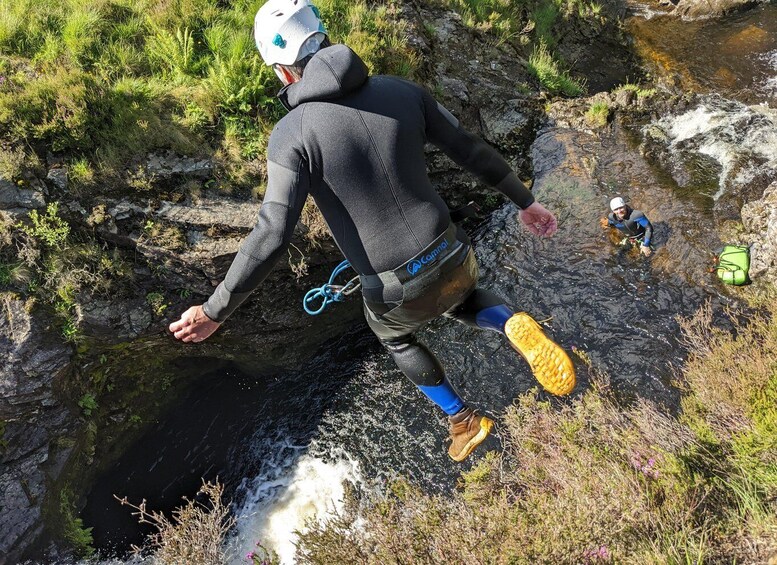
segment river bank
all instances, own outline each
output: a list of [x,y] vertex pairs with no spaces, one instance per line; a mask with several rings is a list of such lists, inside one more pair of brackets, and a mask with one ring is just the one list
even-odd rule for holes
[[[316,222],[300,227],[288,262],[266,283],[273,292],[261,293],[234,320],[234,329],[185,354],[163,334],[167,321],[193,300],[207,295],[223,273],[236,246],[250,228],[258,206],[237,188],[231,196],[214,189],[220,182],[218,161],[202,154],[192,158],[165,152],[142,159],[127,177],[138,192],[125,194],[126,187],[78,194],[77,166],[58,157],[46,158],[46,173],[2,186],[12,221],[25,220],[32,207],[48,219],[36,238],[61,229],[60,216],[75,228],[67,244],[83,243],[85,234],[100,243],[91,265],[102,265],[116,284],[105,295],[90,278],[85,290],[65,290],[45,309],[36,309],[22,270],[9,270],[4,331],[12,364],[4,367],[4,421],[3,483],[8,503],[3,512],[4,545],[14,557],[42,530],[41,512],[48,508],[49,538],[88,541],[76,516],[95,477],[135,442],[198,377],[232,363],[256,379],[305,364],[296,351],[316,352],[318,347],[360,318],[358,303],[347,306],[322,328],[293,307],[309,285],[295,278],[306,269],[310,280],[327,279],[329,266],[340,259],[329,242],[309,239]],[[676,359],[678,329],[671,319],[675,302],[689,315],[709,292],[704,283],[683,291],[681,281],[704,278],[705,250],[719,244],[713,229],[697,231],[693,214],[684,222],[678,210],[690,201],[671,188],[652,194],[647,165],[633,178],[647,188],[634,190],[602,165],[634,162],[624,148],[605,156],[590,148],[624,138],[611,133],[623,117],[651,121],[649,115],[695,109],[696,100],[670,93],[646,97],[647,85],[546,108],[551,92],[526,69],[534,35],[527,31],[528,43],[497,41],[492,30],[467,27],[462,18],[442,8],[408,4],[403,7],[410,42],[431,87],[467,124],[506,153],[525,178],[534,173],[536,186],[563,211],[571,234],[577,229],[601,249],[601,238],[589,231],[610,191],[628,189],[665,228],[664,258],[657,257],[656,270],[631,273],[628,260],[594,252],[594,275],[560,277],[571,285],[554,289],[559,297],[534,296],[539,312],[551,315],[563,345],[581,347],[563,328],[573,326],[565,289],[613,271],[619,293],[647,288],[645,300],[635,302],[633,314],[648,321],[633,328],[642,346],[655,355],[669,349],[656,370],[647,372],[635,346],[629,354],[622,392],[655,395],[677,403],[668,378]],[[609,91],[637,69],[617,24],[624,11],[618,4],[605,6],[607,17],[586,12],[587,18],[562,24],[555,51],[575,60],[586,54],[576,76],[588,76],[591,89]],[[540,248],[506,227],[509,209],[492,218],[504,240],[484,236],[481,255],[492,282],[512,292],[514,271],[505,273],[498,265],[538,261],[538,272],[518,272],[530,278],[553,271],[563,250]],[[455,205],[476,197],[493,210],[501,204],[435,152],[430,155],[432,177]],[[496,410],[531,385],[530,375],[522,374],[484,401]],[[665,137],[652,136],[643,151],[660,156],[674,152],[668,125],[654,124]],[[582,346],[607,367],[615,363],[605,339],[589,338]],[[419,423],[427,433],[429,468],[438,468],[439,430]],[[583,314],[583,328],[607,334],[606,320]],[[465,372],[469,366],[468,357],[452,347],[445,357]],[[693,213],[714,215],[713,192]],[[681,184],[684,168],[667,159],[674,183]],[[669,338],[656,340],[650,331],[656,324],[669,328]],[[585,246],[571,264],[591,262],[591,247]],[[498,349],[497,343],[475,341],[476,354]],[[391,467],[401,471],[404,454],[398,442]],[[613,60],[604,73],[599,60],[608,45]],[[505,352],[496,354],[491,372],[510,362]],[[463,386],[474,391],[485,387],[481,375]],[[502,247],[519,250],[514,257],[500,257],[494,249]],[[674,288],[667,290],[656,279],[677,276]],[[673,272],[672,256],[686,259],[682,272]],[[61,200],[60,210],[45,216],[45,204]],[[55,255],[41,244],[28,246],[47,257]],[[768,225],[751,229],[768,241]],[[460,343],[473,343],[473,336],[453,334]],[[719,171],[713,167],[704,173],[717,182]],[[705,183],[683,181],[689,191]],[[571,185],[559,181],[558,174],[575,179]],[[739,170],[750,170],[744,157],[738,161]],[[261,178],[261,159],[251,168]],[[657,303],[661,312],[655,319],[650,312]],[[392,371],[380,362],[378,375]],[[598,103],[600,121],[590,110]]]

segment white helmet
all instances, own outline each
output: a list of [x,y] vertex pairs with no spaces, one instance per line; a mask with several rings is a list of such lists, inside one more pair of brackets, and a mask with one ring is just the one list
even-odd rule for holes
[[610,202],[610,207],[612,211],[614,211],[619,208],[627,206],[625,200],[621,197],[614,197]]
[[305,0],[268,0],[257,12],[254,24],[254,37],[259,52],[267,65],[279,64],[291,65],[310,54],[316,52],[327,35],[317,8]]

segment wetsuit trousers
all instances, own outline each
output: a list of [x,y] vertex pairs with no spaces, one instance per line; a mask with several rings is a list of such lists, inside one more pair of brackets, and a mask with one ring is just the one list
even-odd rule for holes
[[444,381],[445,373],[439,361],[424,344],[417,340],[415,332],[428,322],[440,316],[449,317],[473,327],[480,327],[476,320],[478,313],[494,306],[504,306],[504,301],[496,295],[486,290],[477,288],[479,272],[473,251],[469,246],[462,264],[449,269],[441,268],[440,276],[425,287],[419,297],[417,290],[406,293],[418,296],[408,301],[401,300],[398,305],[390,304],[391,308],[387,310],[387,304],[368,302],[365,298],[364,311],[369,326],[389,352],[402,372],[418,387],[439,386]]

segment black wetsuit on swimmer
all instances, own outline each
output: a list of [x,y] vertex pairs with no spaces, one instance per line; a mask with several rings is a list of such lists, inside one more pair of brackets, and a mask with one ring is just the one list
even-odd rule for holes
[[635,210],[626,205],[626,214],[623,220],[616,217],[615,213],[611,212],[608,216],[608,221],[609,225],[616,228],[630,240],[635,241],[645,246],[650,246],[653,233],[653,227],[645,215],[640,210]]
[[465,405],[447,381],[437,359],[413,337],[413,332],[426,322],[443,314],[473,325],[500,331],[512,313],[497,296],[477,288],[477,266],[466,235],[451,224],[448,207],[432,187],[426,172],[424,145],[428,141],[442,149],[449,157],[525,209],[535,199],[496,150],[462,128],[454,116],[436,102],[429,93],[411,81],[389,76],[369,76],[364,62],[345,45],[336,45],[320,50],[309,62],[300,81],[285,87],[278,96],[290,111],[274,128],[267,147],[268,183],[256,226],[240,248],[224,280],[203,307],[210,319],[223,322],[264,278],[288,246],[307,196],[311,195],[321,211],[338,246],[362,279],[366,318],[371,328],[391,353],[402,371],[448,414],[456,413]]

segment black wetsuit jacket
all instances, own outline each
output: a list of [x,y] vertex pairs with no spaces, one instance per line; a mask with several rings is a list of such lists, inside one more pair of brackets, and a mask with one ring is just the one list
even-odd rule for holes
[[204,311],[212,320],[223,321],[267,275],[286,250],[308,194],[312,195],[341,251],[359,274],[370,275],[401,266],[442,234],[450,224],[449,210],[431,184],[426,171],[424,145],[428,141],[442,149],[454,161],[506,195],[521,208],[526,208],[535,200],[501,156],[485,142],[460,127],[458,121],[425,90],[413,82],[396,77],[378,75],[369,77],[365,63],[345,45],[334,45],[318,52],[308,63],[301,80],[284,88],[278,95],[290,112],[274,127],[267,148],[268,182],[257,224],[242,245],[225,278],[204,306]]
[[630,238],[642,239],[642,245],[649,246],[652,238],[653,230],[652,225],[643,213],[638,210],[634,210],[627,206],[626,209],[627,212],[623,220],[618,219],[612,211],[609,215],[608,220],[609,224],[617,229]]

